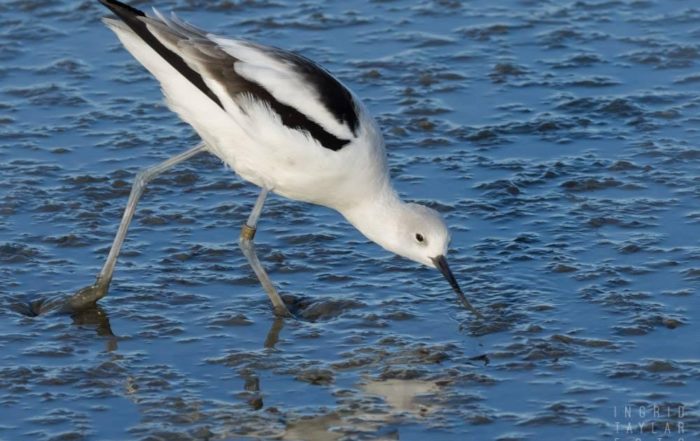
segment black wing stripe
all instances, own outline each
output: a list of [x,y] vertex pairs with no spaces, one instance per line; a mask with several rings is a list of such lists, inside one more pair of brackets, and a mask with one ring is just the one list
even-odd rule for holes
[[301,55],[276,48],[255,45],[255,47],[262,51],[271,52],[273,56],[286,60],[310,84],[314,85],[324,106],[336,119],[340,124],[347,124],[354,136],[357,136],[357,129],[359,125],[359,121],[353,98],[350,92],[335,78],[323,68],[311,60]]
[[[225,86],[230,96],[234,97],[242,93],[247,93],[270,106],[280,117],[283,124],[289,128],[307,132],[325,148],[335,151],[339,150],[351,141],[339,138],[329,132],[295,108],[279,102],[269,91],[257,83],[246,79],[235,73],[234,65],[238,60],[222,50],[213,42],[205,38],[203,34],[193,33],[193,29],[188,29],[179,26],[175,29],[170,29],[163,25],[164,37],[170,37],[174,39],[195,37],[198,45],[207,45],[207,51],[198,54],[204,61],[203,66],[211,77]],[[154,36],[140,17],[146,17],[144,12],[116,0],[98,0],[115,14],[146,43],[187,79],[220,107],[225,109],[218,97],[205,83],[202,76],[188,65],[181,56],[170,50]],[[330,109],[337,118],[347,119],[354,134],[357,126],[357,118],[353,107],[351,117]],[[341,85],[327,73],[325,75],[337,84],[348,96],[352,105],[351,96]],[[320,85],[322,93],[329,83],[326,78],[324,84]],[[328,109],[328,99],[324,99],[324,103]],[[288,53],[279,50],[283,55]]]
[[234,63],[238,60],[221,50],[219,56],[209,58],[205,66],[207,74],[225,86],[229,95],[234,96],[246,93],[258,100],[267,104],[273,111],[279,115],[283,124],[289,128],[307,132],[325,148],[335,151],[339,150],[351,141],[340,138],[328,132],[317,123],[311,120],[303,113],[293,107],[280,102],[264,87],[237,74],[233,68]]
[[269,104],[275,112],[279,114],[284,125],[290,128],[306,131],[324,147],[337,152],[351,141],[345,139],[339,138],[323,129],[320,125],[313,121],[293,107],[279,102],[263,87],[256,83],[250,82],[251,86],[249,90],[259,99]]
[[201,75],[188,66],[186,62],[178,55],[164,46],[148,29],[146,25],[137,17],[146,17],[145,13],[139,10],[115,0],[98,0],[108,8],[126,24],[145,42],[194,85],[223,109],[223,105],[213,91],[207,87]]

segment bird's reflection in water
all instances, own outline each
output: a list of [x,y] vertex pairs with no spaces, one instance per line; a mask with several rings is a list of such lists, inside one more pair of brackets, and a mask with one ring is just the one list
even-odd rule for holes
[[341,431],[336,431],[330,430],[334,427],[343,426],[345,423],[343,419],[335,413],[325,415],[301,419],[289,423],[283,436],[282,439],[287,441],[298,440],[321,441],[338,441],[347,435]]
[[361,396],[381,398],[385,405],[382,409],[370,405],[366,407],[361,404],[352,407],[352,411],[345,409],[341,412],[334,412],[322,415],[299,418],[288,422],[286,429],[281,438],[285,440],[335,441],[358,435],[376,440],[396,440],[400,438],[395,423],[405,418],[417,420],[429,417],[442,407],[439,403],[430,398],[440,394],[443,389],[437,381],[427,380],[389,379],[385,380],[365,380],[360,385]]
[[266,336],[264,343],[264,347],[267,349],[274,349],[275,345],[278,343],[281,330],[283,329],[285,318],[281,317],[276,317],[273,321],[271,326]]
[[106,337],[106,351],[110,352],[116,350],[118,347],[118,340],[112,330],[108,314],[102,307],[96,305],[96,306],[71,313],[71,317],[74,325],[85,327],[94,327],[98,336]]
[[437,405],[433,403],[425,402],[422,397],[430,396],[439,392],[440,388],[435,381],[414,379],[410,380],[404,379],[389,379],[387,380],[371,380],[364,383],[361,387],[365,393],[381,397],[390,408],[392,414],[399,414],[406,413],[411,414],[416,417],[425,417],[436,410]]
[[[244,387],[244,396],[249,406],[255,410],[260,410],[263,406],[263,395],[260,388],[260,378],[254,370],[245,370],[241,373],[245,382]],[[279,342],[280,331],[283,329],[285,318],[281,317],[276,317],[273,321],[264,341],[263,345],[265,349],[275,349],[275,345]]]
[[[106,350],[110,352],[118,349],[117,338],[112,330],[108,314],[101,306],[96,304],[90,307],[70,312],[68,315],[73,319],[73,324],[81,327],[94,328],[98,336],[106,337]],[[61,314],[66,313],[55,308],[55,304],[61,304],[60,297],[41,298],[36,300],[27,301],[19,299],[10,303],[10,309],[21,315],[28,317],[36,317],[48,314]]]
[[333,411],[333,413],[317,416],[305,417],[289,422],[280,439],[287,441],[338,441],[346,439],[371,439],[377,441],[391,441],[400,439],[398,431],[389,421],[383,421],[376,415],[364,415],[360,413],[347,415],[342,415]]

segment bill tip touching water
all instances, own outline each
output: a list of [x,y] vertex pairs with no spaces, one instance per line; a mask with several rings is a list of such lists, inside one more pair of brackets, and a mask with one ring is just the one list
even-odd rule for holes
[[115,0],[98,0],[118,17],[103,19],[125,47],[160,83],[169,107],[196,130],[202,142],[186,151],[141,172],[136,177],[122,220],[106,261],[94,285],[85,288],[68,299],[67,307],[77,309],[90,305],[106,295],[120,250],[138,201],[148,182],[156,176],[199,153],[207,152],[217,156],[245,180],[261,188],[260,194],[240,233],[240,247],[279,315],[289,315],[287,308],[257,257],[253,240],[266,198],[270,192],[292,199],[321,205],[337,210],[365,236],[391,252],[436,269],[445,277],[463,305],[478,317],[482,316],[468,301],[447,262],[447,250],[450,239],[449,231],[440,214],[426,206],[402,201],[390,181],[383,138],[374,120],[361,103],[346,87],[324,69],[305,57],[288,51],[243,40],[220,37],[197,28],[173,16],[167,17],[154,10],[153,17]]

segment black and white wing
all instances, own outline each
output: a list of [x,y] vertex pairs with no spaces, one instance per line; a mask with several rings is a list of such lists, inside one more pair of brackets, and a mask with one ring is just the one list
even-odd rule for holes
[[[116,14],[134,33],[192,84],[221,108],[230,112],[233,106],[244,113],[252,105],[264,105],[277,115],[282,124],[290,129],[305,132],[322,146],[337,152],[358,136],[361,110],[351,93],[336,79],[324,69],[305,57],[281,49],[257,44],[242,40],[219,37],[196,28],[174,17],[167,18],[156,11],[154,17],[146,16],[143,12],[115,0],[99,0]],[[109,26],[114,25],[114,20],[106,19]]]

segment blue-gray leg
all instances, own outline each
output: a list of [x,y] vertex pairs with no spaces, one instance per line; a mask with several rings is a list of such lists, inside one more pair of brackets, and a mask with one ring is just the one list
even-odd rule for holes
[[156,177],[174,166],[206,150],[206,144],[202,142],[196,146],[157,165],[141,171],[136,175],[123,216],[106,261],[99,274],[95,283],[80,290],[65,301],[60,309],[68,311],[74,311],[93,306],[96,302],[107,294],[117,260],[119,254],[137,205],[148,183]]
[[259,260],[256,254],[253,240],[256,232],[256,226],[264,205],[269,189],[263,188],[257,199],[252,211],[247,221],[242,227],[239,240],[239,244],[241,249],[258,279],[268,295],[273,305],[276,316],[291,316],[284,302],[278,293]]

